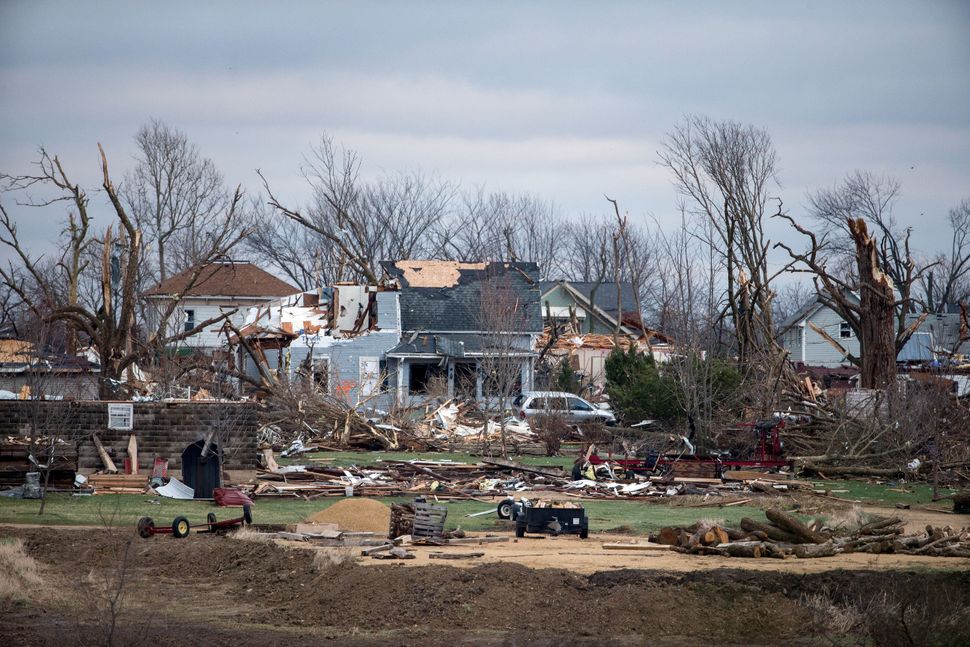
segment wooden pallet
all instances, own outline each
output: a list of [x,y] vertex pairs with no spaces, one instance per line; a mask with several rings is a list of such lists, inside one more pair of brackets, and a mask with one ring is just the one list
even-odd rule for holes
[[412,535],[415,537],[439,537],[443,534],[445,522],[447,515],[447,508],[443,506],[436,506],[425,503],[414,503],[415,510],[414,525]]

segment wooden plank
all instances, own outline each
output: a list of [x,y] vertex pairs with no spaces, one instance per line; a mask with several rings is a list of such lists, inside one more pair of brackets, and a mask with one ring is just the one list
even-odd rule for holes
[[458,553],[449,553],[433,552],[428,555],[429,559],[441,559],[452,560],[476,558],[484,556],[484,552]]
[[608,550],[620,550],[643,551],[667,551],[671,550],[671,546],[662,544],[648,543],[638,543],[634,544],[620,543],[607,543],[602,544],[602,548]]
[[394,547],[393,543],[387,543],[377,546],[363,549],[361,552],[361,555],[366,556],[372,555],[377,553],[391,550]]
[[128,454],[132,475],[138,475],[138,456],[137,439],[135,434],[130,434],[128,442]]
[[477,544],[492,543],[509,542],[509,536],[487,536],[485,537],[471,537],[447,539],[446,541],[448,545],[459,544]]

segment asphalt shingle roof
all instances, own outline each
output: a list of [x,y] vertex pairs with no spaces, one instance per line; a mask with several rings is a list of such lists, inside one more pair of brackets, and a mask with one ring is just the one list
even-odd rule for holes
[[[381,265],[386,273],[399,282],[402,331],[467,331],[494,330],[498,322],[489,323],[490,316],[500,308],[488,309],[488,303],[491,298],[498,304],[506,299],[513,299],[522,305],[518,308],[519,314],[502,323],[511,332],[542,333],[538,264],[525,262],[509,263],[494,262],[485,264],[482,269],[455,263],[456,278],[454,282],[444,281],[440,287],[411,287],[405,275],[405,271],[393,261],[383,261]],[[407,261],[410,273],[419,262]],[[441,261],[433,261],[435,269],[441,270]]]
[[283,297],[299,292],[299,288],[292,286],[263,270],[257,266],[247,262],[218,262],[208,265],[203,269],[190,289],[186,289],[191,281],[195,268],[191,268],[167,279],[145,293],[145,296],[164,296],[176,294],[187,296],[271,297]]

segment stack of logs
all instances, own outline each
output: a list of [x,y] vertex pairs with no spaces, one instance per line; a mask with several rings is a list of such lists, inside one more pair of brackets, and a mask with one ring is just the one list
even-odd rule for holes
[[671,546],[675,551],[690,554],[756,558],[767,557],[783,559],[792,556],[803,558],[827,557],[845,553],[897,553],[914,555],[970,557],[970,530],[927,526],[924,532],[904,536],[904,522],[897,517],[873,520],[854,531],[839,534],[816,521],[809,526],[780,510],[770,509],[765,512],[769,523],[743,518],[738,529],[710,524],[695,524],[689,527],[665,527],[651,540]]

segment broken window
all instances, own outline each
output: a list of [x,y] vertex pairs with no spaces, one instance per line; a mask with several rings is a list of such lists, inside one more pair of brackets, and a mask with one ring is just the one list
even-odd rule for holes
[[439,364],[427,363],[409,363],[409,393],[413,395],[418,395],[429,394],[442,384],[447,378],[447,374]]
[[192,330],[196,326],[195,317],[195,309],[185,309],[185,318],[184,329],[186,332]]
[[840,324],[840,338],[847,339],[852,337],[852,331],[850,326],[848,322],[842,321]]

